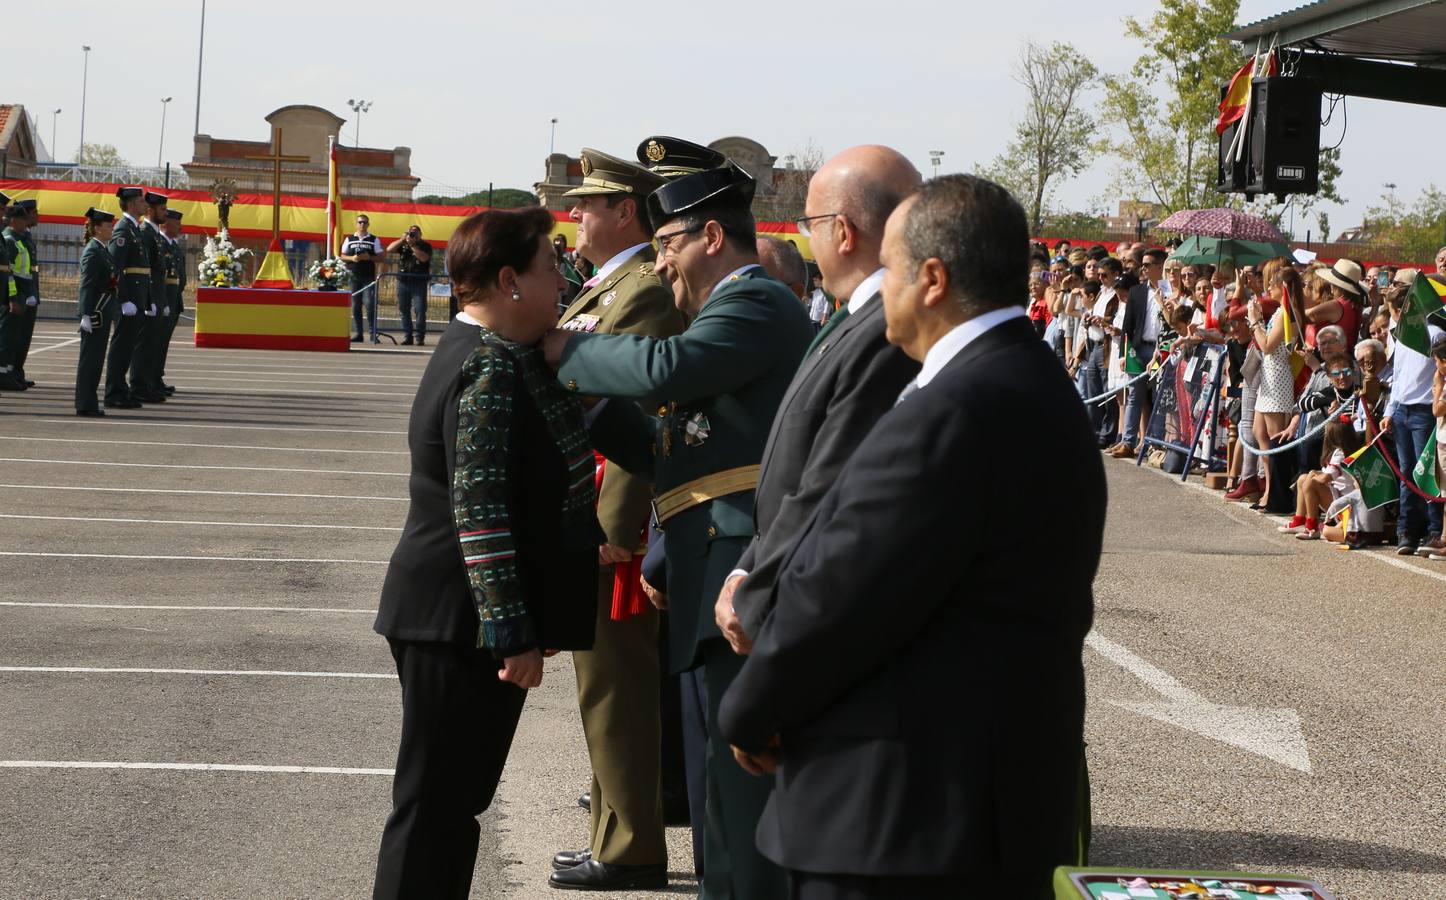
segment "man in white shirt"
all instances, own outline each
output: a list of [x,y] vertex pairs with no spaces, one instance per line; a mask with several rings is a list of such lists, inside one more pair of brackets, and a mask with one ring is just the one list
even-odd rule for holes
[[[1395,443],[1397,462],[1402,472],[1409,473],[1416,464],[1436,424],[1432,411],[1432,389],[1435,367],[1431,357],[1420,353],[1407,344],[1397,341],[1392,358],[1391,397],[1381,421],[1381,428],[1392,433]],[[1402,483],[1399,496],[1400,510],[1397,528],[1397,554],[1413,555],[1422,542],[1440,534],[1442,530],[1442,504],[1427,503]],[[1444,330],[1428,323],[1428,335],[1434,342]],[[1418,278],[1428,277],[1419,273]]]
[[[1108,257],[1098,262],[1097,267],[1101,290],[1087,319],[1087,333],[1086,398],[1102,395],[1107,388],[1109,379],[1107,349],[1107,339],[1112,336],[1106,329],[1112,319],[1111,308],[1117,297],[1114,285],[1123,270],[1120,263],[1116,258]],[[1118,431],[1118,418],[1112,405],[1089,404],[1088,410],[1092,427],[1096,433],[1098,446],[1102,449],[1114,445]]]

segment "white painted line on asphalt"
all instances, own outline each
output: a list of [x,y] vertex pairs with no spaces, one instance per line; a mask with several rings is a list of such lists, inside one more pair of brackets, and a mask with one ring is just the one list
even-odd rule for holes
[[170,605],[150,604],[120,604],[20,601],[0,601],[0,607],[72,608],[81,609],[167,611],[213,611],[236,612],[286,612],[375,615],[375,609],[329,608],[323,607],[245,606]]
[[151,560],[180,561],[211,561],[277,563],[346,564],[363,565],[388,565],[390,561],[384,560],[336,559],[332,558],[286,558],[231,556],[146,555],[136,554],[74,553],[30,551],[0,551],[0,556],[19,557],[72,558]]
[[[198,424],[142,421],[113,421],[101,426],[106,428],[125,427],[155,427],[269,431],[279,431],[336,434],[377,435],[407,435],[407,431],[399,430],[342,429],[325,427],[246,425]],[[77,418],[65,419],[42,419],[33,421],[50,424],[76,425],[89,423]]]
[[0,666],[0,672],[26,672],[39,675],[218,675],[230,678],[353,678],[384,681],[396,681],[396,672],[290,672],[283,669],[147,669],[125,666]]
[[28,436],[0,435],[0,440],[9,440],[29,443],[38,442],[47,442],[71,444],[93,444],[218,449],[255,451],[325,453],[372,455],[409,455],[409,451],[318,448],[300,447],[286,447],[251,445],[220,445],[200,443],[173,442],[130,441],[106,439],[54,438]]
[[241,393],[248,395],[258,394],[263,395],[280,394],[329,395],[337,396],[344,395],[375,397],[394,397],[415,398],[415,392],[340,391],[293,389],[254,389],[247,386],[239,386],[237,391],[227,391],[204,388],[187,388],[186,395],[200,394],[207,395],[214,395],[218,394],[227,395]]
[[[1412,573],[1440,581],[1446,582],[1446,573],[1428,570],[1404,561],[1392,555],[1393,551],[1352,551],[1349,555],[1353,558],[1364,557]],[[1141,468],[1163,476],[1176,483],[1216,498],[1221,493],[1206,487],[1201,483],[1188,481],[1180,482],[1179,477],[1147,466]],[[1242,524],[1256,524],[1256,522],[1237,515],[1232,508],[1237,504],[1226,504],[1221,509],[1229,518]],[[1287,518],[1259,512],[1259,517],[1278,523],[1287,522]],[[1273,546],[1279,546],[1279,542],[1270,534],[1261,534],[1261,537]],[[1315,543],[1324,546],[1330,546],[1329,542],[1320,541]]]
[[0,519],[59,521],[105,523],[185,525],[220,527],[274,528],[400,532],[402,527],[352,525],[276,523],[255,522],[212,521],[150,519],[144,518],[116,518],[15,514],[0,514]]
[[0,483],[0,488],[27,490],[51,490],[64,491],[194,495],[271,497],[287,498],[407,502],[410,498],[348,495],[269,492],[229,491],[223,490],[177,489],[98,487],[63,485],[46,485],[7,483]]
[[316,774],[362,776],[392,776],[396,773],[392,769],[294,765],[296,766],[210,763],[151,763],[137,762],[0,760],[0,768],[21,769],[77,769],[223,772],[269,774]]
[[[168,367],[166,374],[168,380],[178,382],[184,386],[197,382],[220,382],[237,385],[239,379],[245,379],[244,388],[258,383],[287,384],[370,386],[391,388],[415,386],[420,376],[396,376],[389,380],[375,380],[369,372],[366,379],[351,377],[356,373],[269,373],[239,372],[232,374],[197,374],[216,370],[200,370],[190,371]],[[54,367],[37,366],[33,367],[27,365],[27,372],[38,375],[73,376],[73,366],[58,365]]]
[[294,468],[171,464],[135,463],[107,461],[91,461],[0,457],[0,463],[26,463],[89,466],[193,470],[246,471],[300,474],[318,474],[371,476],[408,477],[410,473],[358,470],[308,469]]
[[1262,756],[1306,774],[1312,773],[1308,749],[1297,710],[1287,708],[1264,708],[1228,706],[1213,703],[1123,646],[1091,630],[1084,642],[1100,655],[1134,675],[1166,700],[1147,702],[1106,701],[1114,705]]
[[33,348],[28,352],[32,355],[67,346],[78,344],[81,340],[78,336],[39,348]]

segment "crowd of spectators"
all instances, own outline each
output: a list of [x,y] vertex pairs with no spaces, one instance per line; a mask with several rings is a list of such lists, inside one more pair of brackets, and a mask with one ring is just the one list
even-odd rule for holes
[[[1438,482],[1446,461],[1446,340],[1439,315],[1428,320],[1429,356],[1397,340],[1396,327],[1417,278],[1446,276],[1446,247],[1433,274],[1391,266],[1363,266],[1346,258],[1329,265],[1303,257],[1280,257],[1237,267],[1228,258],[1207,264],[1173,257],[1171,249],[1132,243],[1074,248],[1065,240],[1053,246],[1034,244],[1028,316],[1072,376],[1088,407],[1100,449],[1114,458],[1145,460],[1178,473],[1185,464],[1224,473],[1224,499],[1291,518],[1279,529],[1302,540],[1329,540],[1351,549],[1393,542],[1398,553],[1446,562],[1441,503],[1430,503],[1402,482],[1396,502],[1368,509],[1344,463],[1383,432],[1379,445],[1409,479],[1435,432]],[[1211,423],[1192,460],[1166,446],[1173,437],[1169,415],[1152,416],[1158,398],[1162,407],[1194,409],[1195,398],[1157,397],[1159,371],[1173,359],[1180,366],[1201,355],[1223,366],[1219,422]]]

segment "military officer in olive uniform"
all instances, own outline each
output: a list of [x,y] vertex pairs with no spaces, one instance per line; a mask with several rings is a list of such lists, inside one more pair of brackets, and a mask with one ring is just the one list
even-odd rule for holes
[[117,297],[118,311],[107,357],[105,407],[138,408],[143,404],[131,396],[127,381],[140,331],[140,311],[151,303],[151,259],[141,235],[142,229],[139,217],[145,214],[145,190],[137,187],[121,187],[116,192],[121,204],[122,216],[115,227],[108,248],[111,254],[118,282]]
[[175,394],[175,388],[164,381],[164,373],[170,343],[183,311],[183,296],[187,281],[185,249],[180,240],[183,215],[179,210],[167,207],[161,233],[165,241],[164,250],[167,256],[165,283],[166,305],[162,308],[160,318],[164,334],[160,344],[159,360],[152,388],[166,396]]
[[[665,886],[667,855],[661,793],[659,614],[640,592],[638,569],[645,549],[643,536],[651,510],[651,481],[607,461],[598,496],[598,517],[608,540],[601,548],[596,636],[593,650],[574,652],[579,705],[593,773],[588,802],[593,824],[589,849],[558,854],[550,880],[555,886],[599,889]],[[580,152],[584,183],[565,195],[576,202],[569,215],[577,225],[576,252],[598,268],[560,318],[561,330],[592,334],[633,334],[664,338],[680,333],[686,325],[670,291],[656,275],[645,200],[664,180],[638,165],[586,147]]]
[[[648,200],[660,276],[672,286],[675,304],[693,320],[682,334],[669,338],[556,331],[544,338],[544,353],[569,391],[612,398],[593,422],[594,443],[612,462],[654,480],[656,514],[665,534],[669,593],[669,661],[671,672],[704,667],[711,723],[716,727],[717,704],[742,665],[714,623],[711,604],[753,533],[753,497],[763,448],[776,409],[814,333],[806,313],[788,288],[765,274],[757,260],[755,225],[750,209],[755,183],[740,167],[730,164],[678,178],[655,191]],[[745,774],[714,726],[709,733],[706,759],[707,799],[702,897],[768,900],[787,896],[785,874],[756,851],[753,834],[773,782]],[[622,399],[647,403],[649,414],[630,403]]]
[[99,406],[97,394],[103,368],[110,324],[117,313],[115,296],[117,288],[116,268],[107,246],[115,226],[116,215],[90,207],[86,214],[85,234],[86,242],[80,261],[79,317],[80,342],[75,391],[75,405],[77,416],[104,417],[104,412]]
[[141,306],[140,325],[129,373],[130,392],[133,399],[146,403],[164,403],[167,397],[156,388],[161,352],[165,335],[163,310],[166,306],[166,284],[168,255],[161,229],[166,217],[167,196],[147,191],[145,197],[147,215],[139,230],[141,239],[146,247],[150,270],[147,304]]

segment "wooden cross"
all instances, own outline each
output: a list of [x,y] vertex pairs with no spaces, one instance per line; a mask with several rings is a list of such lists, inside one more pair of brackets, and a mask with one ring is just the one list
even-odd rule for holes
[[273,165],[274,182],[273,191],[273,240],[278,240],[280,231],[281,179],[281,162],[310,162],[310,156],[292,155],[285,155],[281,154],[282,142],[282,131],[281,127],[275,127],[273,131],[272,144],[272,154],[265,156],[247,156],[246,159],[251,160],[271,161]]

